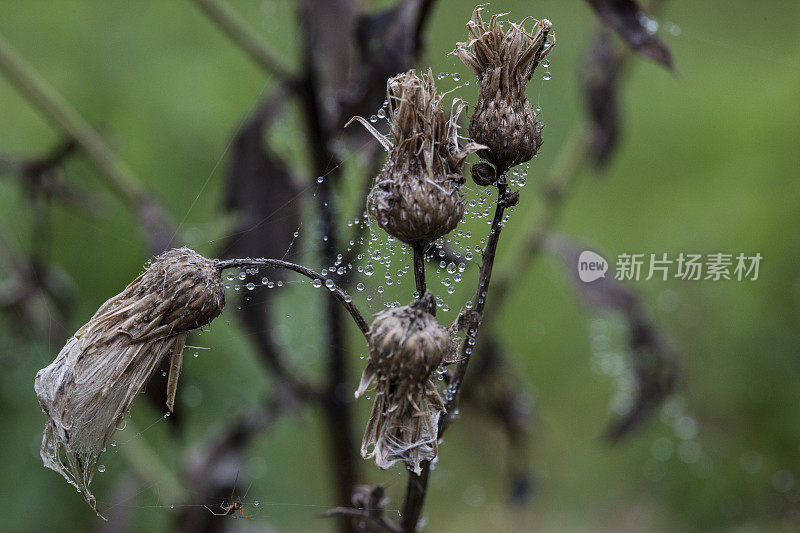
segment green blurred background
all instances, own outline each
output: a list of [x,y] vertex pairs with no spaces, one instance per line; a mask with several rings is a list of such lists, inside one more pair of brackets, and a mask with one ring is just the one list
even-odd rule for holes
[[[538,489],[526,508],[508,506],[504,438],[495,427],[467,409],[445,438],[424,513],[431,531],[793,531],[800,527],[800,209],[800,4],[789,2],[703,1],[673,0],[659,14],[660,34],[673,52],[677,75],[637,57],[622,85],[623,138],[617,154],[603,175],[588,171],[567,204],[557,229],[607,253],[760,252],[763,257],[759,281],[642,281],[629,283],[650,306],[656,322],[680,350],[685,373],[683,388],[647,425],[613,448],[601,439],[621,377],[592,366],[597,338],[619,329],[617,317],[582,307],[557,258],[545,256],[518,276],[514,292],[497,323],[519,379],[535,399],[536,421],[531,459]],[[71,103],[109,139],[118,154],[146,182],[182,226],[187,243],[205,255],[216,253],[214,241],[226,231],[221,199],[227,145],[238,124],[273,84],[188,1],[58,1],[3,1],[0,33]],[[174,439],[160,413],[142,400],[134,406],[129,428],[115,435],[118,445],[103,456],[106,472],[97,474],[93,485],[100,504],[110,500],[116,483],[144,453],[154,454],[164,475],[177,476],[183,457],[235,414],[255,405],[272,386],[229,308],[204,335],[189,342],[211,349],[187,359],[178,392],[186,412],[186,438]],[[8,316],[0,316],[0,483],[4,531],[84,531],[99,522],[72,487],[42,465],[38,454],[44,420],[33,391],[33,375],[55,357],[61,347],[44,339],[21,338]],[[293,531],[333,529],[317,516],[333,503],[323,430],[317,413],[306,411],[296,418],[285,418],[254,445],[244,476],[253,481],[247,501],[259,500],[256,520],[236,525]],[[524,212],[538,206],[536,184],[546,175],[571,129],[585,118],[577,73],[581,58],[597,21],[583,1],[502,1],[489,7],[519,20],[528,14],[553,20],[558,39],[547,83],[538,74],[528,87],[529,98],[543,107],[545,143],[500,245],[499,266],[522,235]],[[72,279],[78,302],[71,324],[52,324],[65,340],[109,297],[118,292],[140,272],[148,253],[130,212],[104,192],[104,213],[96,219],[55,204],[52,259]],[[320,295],[306,284],[282,288],[277,300],[280,334],[296,368],[313,376],[322,371],[316,302]],[[62,137],[4,80],[0,78],[0,151],[30,157],[44,152]],[[293,1],[227,0],[286,62],[297,62],[299,45]],[[463,38],[472,7],[467,1],[439,1],[427,30],[428,48],[421,65],[467,77],[466,69],[448,52]],[[28,251],[34,238],[29,204],[18,182],[4,175],[0,179],[0,233],[14,252]],[[174,512],[154,475],[132,509],[132,531],[168,529]],[[304,166],[305,140],[291,111],[280,123],[272,147]],[[366,461],[361,467],[366,479],[389,483],[390,508],[399,507],[406,480],[401,467],[383,473]],[[105,190],[94,169],[79,155],[67,165],[68,180],[99,191]],[[472,291],[475,268],[448,301],[450,320]],[[353,332],[351,358],[353,389],[357,382],[364,348]],[[367,419],[369,401],[356,402],[359,425]],[[310,228],[304,245],[311,261],[317,244]],[[406,277],[395,299],[407,299],[412,280]],[[373,302],[357,301],[373,312],[380,308],[377,292]],[[474,102],[475,88],[469,85],[458,94]],[[348,176],[360,184],[357,165],[348,165]]]

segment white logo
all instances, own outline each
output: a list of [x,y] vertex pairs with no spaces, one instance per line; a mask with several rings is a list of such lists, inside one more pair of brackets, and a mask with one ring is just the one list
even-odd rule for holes
[[605,275],[608,270],[608,262],[601,256],[594,252],[586,250],[581,253],[578,259],[578,274],[581,281],[588,283],[596,280],[600,278],[605,278]]

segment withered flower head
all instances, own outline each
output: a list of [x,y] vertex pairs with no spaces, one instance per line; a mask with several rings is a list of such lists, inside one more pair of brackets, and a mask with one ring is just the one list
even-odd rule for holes
[[49,419],[44,431],[41,453],[44,465],[59,473],[81,492],[88,503],[96,510],[96,501],[89,488],[97,462],[109,439],[130,409],[138,394],[155,371],[166,354],[172,353],[172,360],[168,385],[168,408],[172,409],[186,336],[189,331],[209,324],[223,309],[225,298],[221,275],[214,262],[187,248],[169,250],[156,258],[146,271],[127,286],[124,291],[105,302],[90,320],[71,337],[51,364],[36,374],[35,390],[43,410]]
[[381,174],[377,177],[369,197],[369,206],[380,227],[400,240],[409,244],[426,245],[454,229],[464,213],[460,186],[464,181],[462,170],[463,164],[469,154],[483,147],[471,142],[462,147],[459,142],[457,119],[467,104],[455,98],[449,120],[443,109],[443,96],[436,93],[432,72],[429,68],[421,79],[412,69],[387,81],[387,100],[392,140],[386,138],[361,117],[356,117],[383,145],[390,154]]
[[[470,122],[469,131],[472,140],[488,147],[478,155],[502,169],[507,169],[531,159],[537,152],[542,143],[541,130],[542,126],[525,94],[525,88],[539,62],[549,54],[555,42],[546,46],[546,39],[552,27],[550,21],[527,18],[518,24],[510,23],[507,32],[503,29],[497,15],[493,15],[487,26],[481,16],[481,7],[477,7],[467,25],[470,42],[458,43],[454,52],[477,77],[480,87],[479,98]],[[529,19],[535,22],[530,32],[523,27]]]
[[421,461],[434,459],[438,451],[438,419],[445,408],[430,377],[442,360],[454,350],[450,335],[427,310],[433,298],[429,292],[423,298],[405,306],[385,310],[377,314],[368,332],[369,358],[355,397],[363,395],[374,378],[375,401],[362,443],[361,455],[366,458],[374,457],[378,468],[386,469],[398,461],[404,461],[419,475]]

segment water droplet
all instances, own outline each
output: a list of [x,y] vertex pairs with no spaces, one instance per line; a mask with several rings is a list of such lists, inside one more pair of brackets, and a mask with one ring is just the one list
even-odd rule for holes
[[312,279],[312,286],[316,288],[317,288],[321,287],[322,283],[322,281],[318,279],[314,279],[313,281]]
[[377,122],[378,118],[377,115],[372,115],[369,120],[373,123]]
[[356,288],[358,291],[362,291],[365,289],[365,285],[363,283],[359,282],[356,287]]
[[541,63],[543,67],[547,68],[548,67],[550,66],[550,60],[546,58],[544,59],[543,59]]
[[458,81],[461,79],[461,75],[458,73],[453,73],[452,76],[453,81]]
[[549,71],[545,71],[543,76],[542,79],[546,81],[549,81],[552,77],[551,73]]
[[326,287],[330,289],[330,290],[334,290],[335,286],[333,280],[329,279],[328,278],[325,282]]
[[255,284],[251,282],[246,285],[246,286],[248,290],[253,290],[255,288]]

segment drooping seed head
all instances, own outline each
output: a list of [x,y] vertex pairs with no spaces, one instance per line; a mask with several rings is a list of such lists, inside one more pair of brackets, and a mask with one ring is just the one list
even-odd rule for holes
[[368,334],[370,356],[355,397],[364,393],[374,378],[376,398],[362,444],[362,457],[375,457],[377,466],[384,469],[401,460],[407,463],[415,472],[420,473],[420,461],[433,459],[437,453],[438,420],[444,406],[430,377],[447,355],[453,352],[454,348],[449,332],[427,311],[433,296],[428,292],[423,298],[408,305],[387,310],[376,315]]
[[[525,19],[520,23],[510,23],[506,32],[501,25],[498,15],[493,15],[487,25],[481,17],[481,7],[477,7],[467,25],[469,42],[458,43],[454,52],[477,77],[480,87],[479,98],[470,121],[469,134],[475,142],[485,145],[487,149],[480,151],[478,155],[504,170],[529,160],[537,153],[542,143],[541,130],[542,126],[525,94],[525,88],[539,62],[549,54],[555,43],[546,44],[552,25],[548,20]],[[528,20],[533,20],[533,27],[529,32],[524,26]]]
[[[90,320],[71,337],[51,364],[37,373],[34,384],[39,403],[49,419],[45,427],[41,456],[45,465],[59,473],[82,493],[87,502],[96,510],[95,498],[88,489],[97,462],[109,439],[132,406],[139,393],[167,354],[180,357],[188,331],[207,325],[220,314],[226,300],[220,272],[212,261],[187,248],[169,250],[156,258],[146,271],[129,284],[122,292],[105,302]],[[173,365],[175,376],[171,383],[176,384],[178,368]]]

